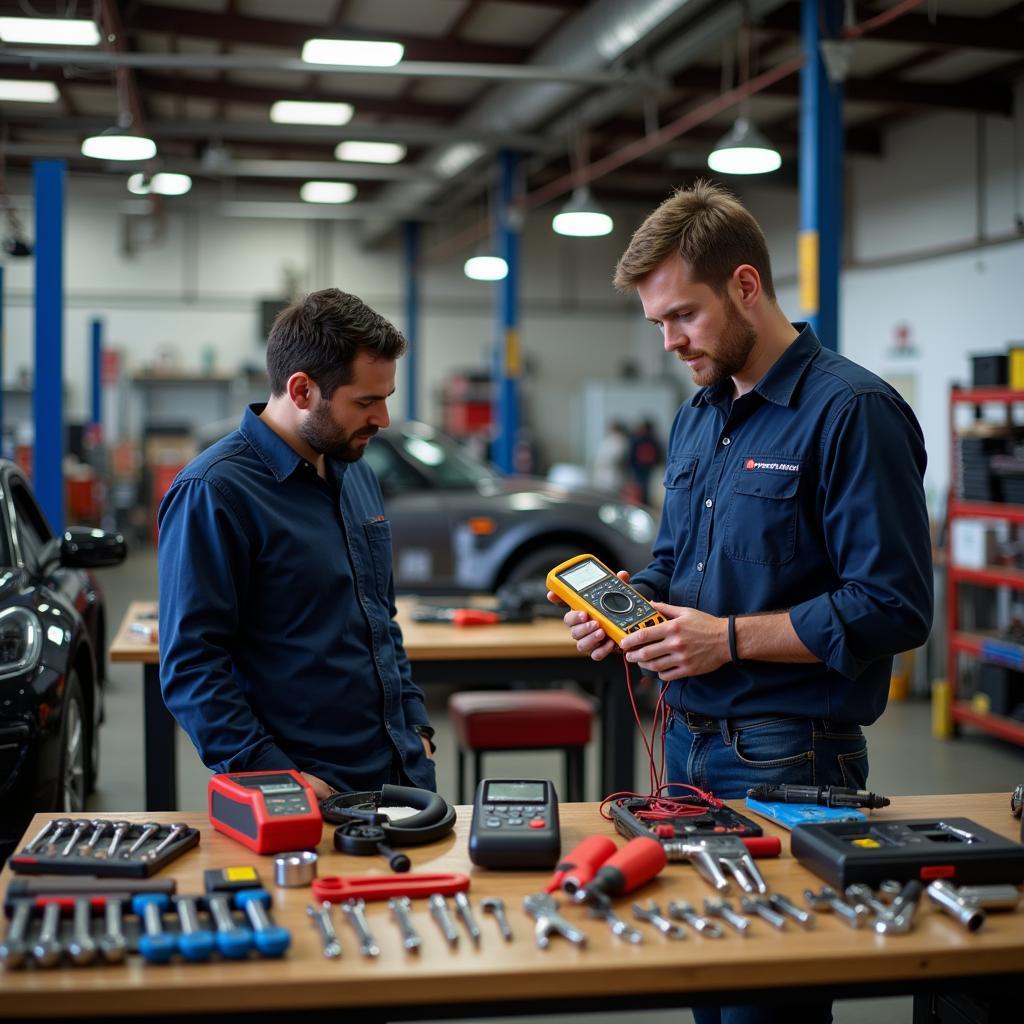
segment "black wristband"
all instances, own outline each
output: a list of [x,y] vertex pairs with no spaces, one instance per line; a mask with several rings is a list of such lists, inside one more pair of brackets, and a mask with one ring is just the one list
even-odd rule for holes
[[737,665],[742,663],[737,653],[736,631],[736,615],[729,615],[727,620],[728,624],[727,629],[729,654],[731,662]]

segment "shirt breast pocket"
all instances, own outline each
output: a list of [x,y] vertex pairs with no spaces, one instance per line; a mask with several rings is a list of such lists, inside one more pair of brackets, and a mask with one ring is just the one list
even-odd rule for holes
[[690,526],[693,483],[698,460],[696,455],[683,454],[671,457],[667,463],[664,476],[665,500],[665,513],[670,516],[674,534],[677,538],[685,535]]
[[376,588],[381,596],[387,597],[393,561],[392,544],[392,536],[390,522],[385,519],[362,524],[369,551]]
[[772,566],[788,563],[795,555],[799,505],[797,495],[800,480],[799,473],[753,472],[740,470],[731,498],[726,524],[723,549],[726,555],[734,560]]

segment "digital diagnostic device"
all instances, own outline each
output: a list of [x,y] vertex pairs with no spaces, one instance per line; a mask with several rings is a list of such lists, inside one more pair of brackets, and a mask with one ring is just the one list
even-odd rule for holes
[[551,868],[558,862],[561,846],[557,795],[551,781],[534,779],[485,779],[480,781],[475,796],[469,843],[469,857],[474,864],[486,868],[515,869]]
[[209,819],[214,828],[258,853],[265,854],[314,848],[322,839],[323,821],[315,793],[299,772],[290,770],[214,774],[208,782],[208,809]]
[[606,635],[619,644],[626,635],[642,628],[665,621],[664,617],[635,589],[620,579],[594,555],[581,554],[558,565],[547,574],[546,581],[549,590],[564,601],[572,609],[585,612],[600,624]]

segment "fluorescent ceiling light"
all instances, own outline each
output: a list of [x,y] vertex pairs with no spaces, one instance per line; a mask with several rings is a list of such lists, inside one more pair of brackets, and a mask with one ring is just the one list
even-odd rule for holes
[[469,258],[464,265],[464,273],[470,279],[482,281],[496,281],[504,279],[508,273],[508,266],[505,260],[501,257],[489,255],[480,255]]
[[303,201],[311,203],[340,204],[349,202],[356,196],[356,188],[353,184],[345,182],[321,181],[310,181],[303,184],[300,189],[300,197]]
[[458,143],[448,147],[436,162],[436,169],[445,179],[454,177],[481,156],[484,151],[484,147],[476,143],[466,142],[468,143]]
[[398,64],[404,55],[404,46],[396,42],[367,41],[315,38],[306,41],[303,47],[301,56],[303,61],[310,63],[381,67],[390,67]]
[[140,173],[130,175],[127,185],[128,190],[134,194],[141,195],[155,194],[168,196],[185,194],[191,189],[192,179],[186,174],[166,172],[160,172],[150,176]]
[[150,159],[156,154],[157,149],[154,140],[141,136],[124,134],[120,129],[87,138],[82,143],[81,151],[84,156],[113,161],[134,161]]
[[609,234],[613,228],[613,219],[600,208],[587,186],[582,186],[573,191],[572,195],[552,221],[552,227],[555,232],[563,235],[581,237],[595,237]]
[[53,103],[59,100],[59,92],[55,83],[44,81],[0,80],[0,100],[23,102]]
[[327,125],[339,126],[347,124],[353,116],[354,110],[353,105],[342,102],[294,101],[277,101],[270,107],[270,121],[277,123]]
[[9,43],[29,43],[63,45],[98,45],[101,40],[95,21],[80,19],[56,18],[52,19],[42,18],[0,17],[0,40]]
[[385,142],[355,141],[345,141],[338,144],[335,150],[335,158],[340,161],[368,162],[372,163],[391,164],[399,162],[406,156],[407,148],[404,144]]
[[746,117],[738,117],[732,128],[718,143],[708,158],[708,166],[716,172],[731,174],[760,174],[775,171],[781,166],[781,157],[764,135],[757,130]]

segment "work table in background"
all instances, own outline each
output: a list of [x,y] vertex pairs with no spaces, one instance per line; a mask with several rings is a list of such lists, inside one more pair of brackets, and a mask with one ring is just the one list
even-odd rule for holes
[[[594,1008],[626,1010],[718,997],[733,999],[796,987],[825,986],[838,997],[979,985],[988,993],[1018,978],[1024,958],[1024,912],[991,914],[981,931],[971,934],[922,899],[913,932],[883,937],[866,928],[855,932],[829,914],[819,914],[814,930],[804,931],[791,922],[782,933],[755,917],[750,938],[707,939],[693,935],[672,943],[643,924],[644,943],[633,946],[613,937],[606,922],[588,919],[584,907],[565,907],[566,916],[588,934],[588,947],[579,949],[556,936],[547,951],[536,948],[532,921],[522,909],[523,896],[541,890],[551,873],[486,871],[472,867],[466,855],[471,809],[461,806],[454,834],[429,846],[405,848],[416,872],[466,872],[472,877],[470,896],[484,935],[481,949],[475,949],[462,931],[457,950],[447,948],[422,899],[414,901],[413,920],[424,941],[420,954],[405,953],[385,902],[367,904],[368,921],[382,952],[377,960],[362,959],[354,933],[335,907],[335,920],[345,954],[335,962],[322,957],[319,935],[306,914],[311,890],[274,888],[272,857],[260,857],[211,829],[204,811],[116,814],[129,821],[184,821],[201,829],[201,843],[158,875],[175,877],[181,894],[202,892],[202,869],[255,863],[272,894],[274,921],[293,930],[292,946],[284,959],[149,966],[133,954],[124,965],[0,973],[0,1017],[101,1017],[318,1010],[388,1019],[570,1011]],[[1019,823],[1010,815],[1008,794],[895,798],[891,807],[872,813],[872,820],[964,816],[1007,837],[1019,838]],[[714,892],[688,864],[675,863],[634,895],[636,899],[687,900],[699,906]],[[803,889],[822,884],[788,855],[789,836],[765,822],[765,832],[782,836],[783,857],[757,861],[771,888],[803,904]],[[561,806],[563,853],[592,833],[615,834],[593,803]],[[332,850],[333,826],[326,826],[319,848],[319,875],[388,874],[383,859],[347,857]],[[510,945],[500,940],[494,919],[479,911],[484,896],[504,897],[515,938]],[[50,815],[36,815],[26,834],[35,835]],[[622,916],[630,918],[631,895],[616,902]],[[13,876],[6,867],[0,877],[5,888]]]

